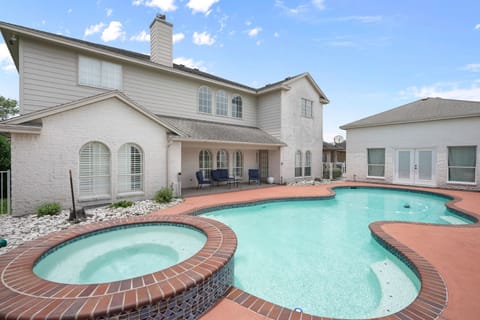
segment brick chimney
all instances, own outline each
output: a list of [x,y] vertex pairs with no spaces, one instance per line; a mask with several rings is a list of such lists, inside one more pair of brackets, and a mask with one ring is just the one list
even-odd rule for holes
[[151,46],[150,59],[151,61],[156,63],[171,67],[173,66],[173,56],[172,33],[173,25],[166,21],[166,16],[158,14],[153,21],[150,26],[150,48]]

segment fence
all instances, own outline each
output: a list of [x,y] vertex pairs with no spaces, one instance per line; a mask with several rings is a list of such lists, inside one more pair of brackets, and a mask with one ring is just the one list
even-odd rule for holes
[[11,180],[10,171],[0,171],[0,214],[10,214],[11,212]]

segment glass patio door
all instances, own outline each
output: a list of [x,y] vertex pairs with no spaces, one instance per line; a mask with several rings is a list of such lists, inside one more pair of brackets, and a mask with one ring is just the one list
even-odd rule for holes
[[430,149],[405,149],[401,150],[397,150],[396,156],[395,183],[415,185],[434,185],[434,151]]

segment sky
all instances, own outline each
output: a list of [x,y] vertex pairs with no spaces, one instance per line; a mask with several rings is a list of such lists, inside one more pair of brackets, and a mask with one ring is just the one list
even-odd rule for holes
[[[0,0],[0,20],[36,29],[142,53],[149,54],[149,26],[156,14],[166,14],[167,21],[173,24],[174,62],[197,68],[215,75],[256,88],[308,71],[331,102],[324,107],[324,140],[331,143],[335,135],[346,135],[338,126],[426,97],[435,97],[480,101],[480,0],[408,0],[396,1],[374,0],[261,0],[254,1],[210,0],[20,0]],[[0,41],[0,95],[18,100],[18,75],[2,37]]]

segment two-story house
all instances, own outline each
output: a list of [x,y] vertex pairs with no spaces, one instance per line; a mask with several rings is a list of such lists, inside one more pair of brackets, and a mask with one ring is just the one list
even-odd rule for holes
[[207,178],[211,169],[226,168],[230,174],[246,179],[248,169],[258,168],[262,179],[273,176],[276,182],[288,182],[300,178],[322,177],[322,109],[329,101],[309,73],[305,73],[256,89],[197,70],[173,63],[172,25],[159,15],[151,22],[151,55],[146,55],[6,23],[0,21],[0,29],[19,73],[19,88],[20,116],[0,123],[0,132],[10,132],[12,145],[12,207],[14,216],[33,212],[34,208],[45,201],[57,201],[67,208],[71,204],[69,176],[71,170],[74,183],[74,189],[79,207],[125,199],[133,200],[152,197],[161,187],[170,186],[178,193],[184,188],[197,186],[195,172],[201,170]]

